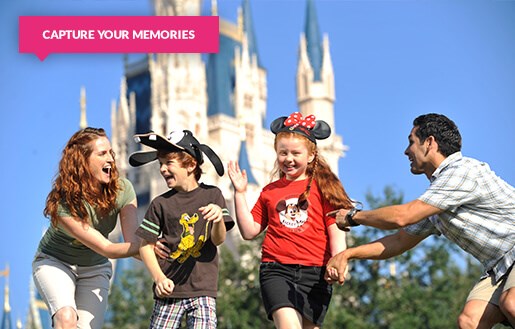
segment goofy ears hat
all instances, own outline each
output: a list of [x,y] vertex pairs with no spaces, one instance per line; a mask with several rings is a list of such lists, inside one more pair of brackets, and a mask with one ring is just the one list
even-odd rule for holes
[[298,112],[294,112],[289,116],[280,117],[276,119],[271,123],[270,128],[273,133],[277,134],[280,132],[293,132],[298,133],[308,138],[312,142],[316,144],[317,139],[321,140],[329,137],[331,133],[331,128],[324,120],[316,120],[315,115],[310,115],[305,118]]
[[138,134],[134,136],[135,142],[140,143],[155,149],[155,151],[142,151],[131,154],[129,158],[129,164],[134,167],[137,167],[153,161],[157,159],[157,151],[167,151],[174,152],[183,151],[189,154],[195,158],[200,166],[203,162],[203,153],[207,155],[207,156],[214,166],[218,175],[223,176],[224,172],[224,168],[220,159],[214,151],[208,146],[200,143],[189,130],[185,130],[181,131],[172,131],[167,138],[152,132],[144,134]]

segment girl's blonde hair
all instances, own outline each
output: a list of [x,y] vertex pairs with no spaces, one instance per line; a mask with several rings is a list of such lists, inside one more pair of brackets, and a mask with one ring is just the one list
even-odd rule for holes
[[[323,197],[330,205],[336,209],[342,208],[349,209],[353,207],[352,201],[348,196],[342,184],[339,179],[331,170],[328,164],[318,151],[317,145],[305,137],[300,134],[292,132],[278,132],[275,138],[274,147],[277,150],[277,141],[281,138],[289,138],[293,137],[301,139],[307,147],[309,155],[314,155],[314,159],[307,166],[306,174],[309,178],[309,181],[305,191],[299,196],[298,205],[306,201],[310,193],[311,186],[314,179]],[[276,161],[274,169],[272,173],[272,177],[276,177],[277,175],[281,178],[286,175],[279,169],[277,161]]]
[[[58,208],[59,204],[67,207],[71,216],[76,218],[85,223],[89,221],[89,217],[86,209],[85,202],[94,207],[100,216],[104,216],[114,209],[116,204],[117,193],[120,188],[118,179],[119,175],[117,168],[113,161],[111,171],[111,178],[108,184],[104,184],[99,188],[89,171],[89,158],[93,151],[94,145],[94,141],[103,137],[107,137],[104,129],[88,127],[80,130],[72,136],[63,150],[57,173],[52,184],[52,189],[47,197],[44,212],[45,217],[50,218],[53,226],[56,226],[58,222]],[[110,151],[114,161],[114,151]]]

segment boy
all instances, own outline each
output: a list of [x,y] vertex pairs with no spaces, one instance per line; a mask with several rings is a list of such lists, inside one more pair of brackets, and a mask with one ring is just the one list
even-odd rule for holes
[[[234,223],[227,210],[224,197],[219,189],[199,182],[202,172],[200,166],[203,162],[202,152],[206,154],[221,177],[225,171],[217,155],[206,145],[199,143],[189,130],[171,132],[168,138],[152,133],[135,135],[135,141],[156,149],[152,151],[135,152],[130,156],[129,163],[133,166],[138,166],[155,160],[159,161],[161,174],[170,190],[152,200],[141,225],[135,233],[143,239],[140,249],[141,257],[151,275],[154,282],[154,297],[155,301],[151,319],[150,328],[179,328],[182,317],[186,314],[188,328],[216,328],[216,301],[218,274],[218,261],[217,246],[224,242],[227,231],[233,227]],[[158,259],[153,251],[158,239],[172,251],[167,259]]]

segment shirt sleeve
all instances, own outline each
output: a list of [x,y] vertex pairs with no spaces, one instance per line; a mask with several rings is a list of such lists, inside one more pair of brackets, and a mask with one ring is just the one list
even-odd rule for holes
[[431,183],[429,187],[418,199],[423,202],[443,210],[452,210],[464,204],[475,203],[478,199],[478,181],[469,168],[461,168],[457,165],[452,165],[444,169]]
[[121,209],[122,208],[131,202],[136,198],[136,194],[133,186],[131,182],[127,179],[124,178],[120,180],[120,191],[117,200],[118,207]]
[[261,227],[266,227],[268,224],[268,217],[267,208],[264,201],[265,199],[263,196],[263,190],[251,211],[254,221],[255,222],[261,225]]
[[225,199],[222,193],[218,188],[217,191],[218,189],[216,204],[221,207],[223,215],[223,217],[226,228],[227,231],[231,230],[234,227],[235,223],[232,217],[231,216],[229,211],[227,207]]
[[432,216],[430,217],[425,219],[417,223],[406,226],[404,229],[407,233],[412,234],[410,235],[424,236],[426,237],[433,234],[440,235],[442,234],[437,230],[437,229],[433,223],[432,220],[436,220],[438,216]]
[[161,233],[161,228],[159,218],[161,218],[160,207],[156,206],[154,200],[150,205],[144,217],[142,222],[136,231],[135,234],[140,237],[149,242],[153,243],[157,242],[158,239]]
[[326,227],[328,227],[331,225],[336,223],[336,218],[333,216],[326,216],[327,213],[332,211],[336,209],[330,205],[326,200],[322,198],[323,202],[322,207],[323,214],[322,215],[324,219]]

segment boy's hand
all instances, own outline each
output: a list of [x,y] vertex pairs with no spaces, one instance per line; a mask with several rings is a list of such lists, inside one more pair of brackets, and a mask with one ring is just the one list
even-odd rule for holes
[[170,279],[165,277],[161,280],[155,282],[155,291],[156,295],[160,298],[163,298],[170,297],[173,291],[175,286],[173,281]]
[[221,207],[215,204],[207,204],[209,205],[199,208],[199,210],[205,219],[209,221],[213,221],[215,223],[222,221],[223,217],[223,213]]

